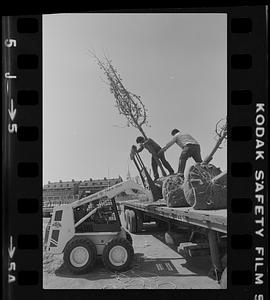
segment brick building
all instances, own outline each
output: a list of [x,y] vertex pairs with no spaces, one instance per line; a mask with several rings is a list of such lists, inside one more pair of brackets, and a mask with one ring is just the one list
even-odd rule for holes
[[90,178],[89,180],[79,181],[73,180],[69,181],[49,182],[43,186],[43,205],[44,207],[48,206],[61,204],[73,202],[81,197],[86,194],[93,194],[110,186],[112,186],[123,181],[120,176],[117,178],[113,178],[107,179],[105,176],[104,179],[94,179]]

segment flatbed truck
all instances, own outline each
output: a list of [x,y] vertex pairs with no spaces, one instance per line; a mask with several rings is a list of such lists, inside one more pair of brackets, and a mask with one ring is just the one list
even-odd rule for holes
[[[160,191],[152,180],[139,155],[133,148],[130,156],[139,172],[143,184],[146,188],[150,189],[153,195],[153,201],[137,200],[133,200],[122,202],[121,204],[124,215],[126,227],[131,233],[138,233],[143,229],[144,223],[154,221],[158,224],[167,224],[166,228],[168,232],[172,231],[176,228],[180,229],[184,227],[190,227],[192,234],[197,231],[203,233],[208,241],[212,264],[215,276],[220,283],[222,288],[226,288],[227,284],[227,256],[226,252],[227,220],[227,209],[209,210],[196,210],[191,207],[168,207],[166,201],[162,197]],[[223,243],[219,243],[222,239]],[[220,253],[223,252],[223,257]],[[220,244],[221,245],[222,244],[222,252]],[[225,252],[224,249],[224,243],[225,245]]]
[[213,210],[195,210],[190,207],[167,207],[165,201],[162,199],[154,202],[144,202],[141,200],[133,200],[127,201],[121,204],[125,219],[126,228],[132,233],[138,233],[143,230],[144,223],[155,221],[157,224],[162,222],[168,225],[167,228],[168,232],[177,228],[181,229],[184,226],[189,225],[192,230],[202,231],[204,233],[208,240],[213,268],[216,279],[220,282],[223,288],[226,283],[225,273],[227,274],[226,266],[222,265],[222,259],[220,252],[219,239],[221,235],[226,236],[227,232],[227,209]]

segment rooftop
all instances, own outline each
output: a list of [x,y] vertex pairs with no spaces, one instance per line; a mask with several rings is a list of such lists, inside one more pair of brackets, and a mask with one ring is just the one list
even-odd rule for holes
[[72,179],[71,181],[64,181],[60,180],[56,182],[49,182],[43,186],[44,189],[65,188],[71,188],[76,184],[78,184],[80,186],[90,186],[88,187],[100,185],[115,184],[122,181],[122,179],[120,176],[117,178],[108,178],[104,177],[103,179],[95,179],[89,178],[91,179],[87,180],[80,181]]

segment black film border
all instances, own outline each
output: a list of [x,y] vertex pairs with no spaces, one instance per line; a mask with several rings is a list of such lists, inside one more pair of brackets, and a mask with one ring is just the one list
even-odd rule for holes
[[[249,7],[181,9],[181,13],[198,12],[227,13],[228,51],[227,59],[228,73],[227,106],[228,120],[228,290],[199,291],[180,290],[181,297],[195,299],[202,296],[218,299],[247,299],[262,300],[268,297],[266,268],[268,259],[267,248],[268,243],[267,230],[268,219],[267,186],[268,171],[266,168],[268,160],[267,130],[268,126],[267,113],[267,63],[266,16],[267,8],[262,6]],[[3,283],[6,293],[4,299],[16,299],[28,297],[35,299],[60,298],[75,299],[79,295],[82,300],[99,294],[94,291],[72,290],[68,291],[42,290],[42,134],[42,15],[3,17],[2,28],[3,70],[2,75],[3,115],[3,125],[2,138],[4,147],[3,164],[3,228],[4,256]],[[169,291],[159,290],[159,295],[168,296]],[[132,291],[135,296],[142,291]],[[262,146],[258,148],[258,139]]]

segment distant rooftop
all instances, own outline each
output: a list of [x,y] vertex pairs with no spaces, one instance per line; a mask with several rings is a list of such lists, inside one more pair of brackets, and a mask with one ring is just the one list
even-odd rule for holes
[[71,188],[76,184],[80,185],[81,186],[89,186],[89,187],[93,186],[102,185],[115,184],[122,181],[122,179],[120,176],[117,178],[108,178],[104,177],[103,179],[93,179],[91,178],[87,180],[80,181],[72,179],[71,181],[64,181],[60,180],[56,182],[49,182],[43,186],[44,189],[49,188],[49,189],[60,188]]

